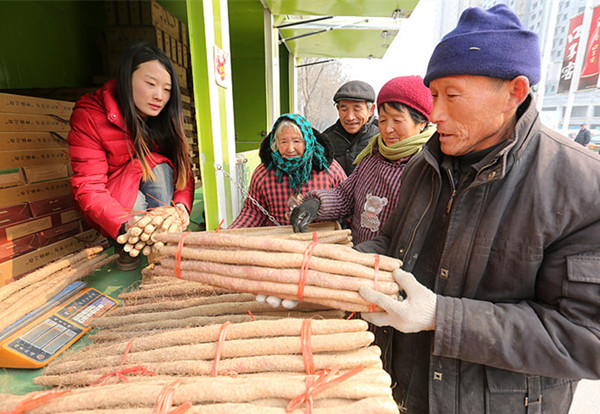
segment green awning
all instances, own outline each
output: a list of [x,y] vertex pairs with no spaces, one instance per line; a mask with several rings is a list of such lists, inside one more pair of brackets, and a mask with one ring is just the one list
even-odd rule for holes
[[399,30],[403,20],[409,17],[419,0],[288,0],[265,0],[279,29],[280,42],[285,43],[292,53],[299,58],[309,57],[356,58],[379,58],[383,57]]
[[417,5],[420,0],[264,0],[273,15],[297,15],[312,16],[316,15],[325,16],[347,16],[392,17],[394,11],[399,10],[397,17],[408,17]]

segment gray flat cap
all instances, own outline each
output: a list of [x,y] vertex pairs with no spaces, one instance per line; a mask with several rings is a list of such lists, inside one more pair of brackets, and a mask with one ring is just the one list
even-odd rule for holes
[[374,89],[367,83],[362,81],[358,81],[350,81],[344,84],[338,89],[333,98],[334,102],[338,103],[341,100],[354,100],[371,102],[375,102],[376,97]]

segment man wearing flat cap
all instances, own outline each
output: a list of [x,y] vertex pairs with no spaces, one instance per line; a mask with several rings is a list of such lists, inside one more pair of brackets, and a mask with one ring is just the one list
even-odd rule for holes
[[385,367],[392,376],[394,397],[404,413],[461,414],[568,413],[578,380],[600,378],[600,210],[597,203],[600,184],[600,157],[541,124],[529,86],[539,82],[541,65],[538,36],[525,29],[519,18],[504,4],[487,9],[473,8],[465,9],[455,29],[446,35],[433,51],[424,81],[433,94],[432,122],[437,124],[437,131],[405,168],[395,210],[376,239],[357,245],[357,249],[401,258],[403,266],[392,274],[403,292],[399,301],[368,288],[361,288],[360,294],[384,312],[361,313],[364,319],[378,326],[377,337]]
[[344,84],[338,89],[333,98],[339,115],[338,121],[323,132],[330,140],[334,149],[334,157],[340,164],[346,173],[349,176],[355,167],[353,163],[356,157],[366,146],[374,135],[379,134],[377,118],[374,114],[375,92],[370,85],[362,81],[354,80]]

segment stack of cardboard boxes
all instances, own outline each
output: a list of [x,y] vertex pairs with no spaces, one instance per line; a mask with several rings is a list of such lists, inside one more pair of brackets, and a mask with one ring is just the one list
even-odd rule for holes
[[69,128],[69,118],[74,105],[70,102],[7,94],[0,94],[0,287],[21,275],[69,253],[81,249],[88,242],[98,239],[100,235],[83,222],[72,201],[70,186],[71,169],[66,139]]
[[192,159],[197,185],[200,185],[199,156],[193,99],[193,93],[187,25],[180,21],[155,0],[124,1],[114,0],[106,0],[105,5],[107,26],[105,31],[106,49],[105,61],[107,74],[115,78],[122,53],[128,46],[136,41],[143,40],[163,50],[172,61],[179,82],[184,108],[184,128],[191,151],[190,155]]

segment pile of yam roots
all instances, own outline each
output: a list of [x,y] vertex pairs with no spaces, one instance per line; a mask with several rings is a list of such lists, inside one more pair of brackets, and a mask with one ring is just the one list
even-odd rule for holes
[[95,270],[116,260],[118,255],[99,254],[104,250],[102,246],[94,246],[68,255],[36,270],[0,288],[0,331],[2,331],[14,322],[27,314],[43,305],[72,283],[91,273]]
[[231,291],[278,296],[284,299],[300,300],[350,312],[364,312],[376,310],[358,294],[360,287],[372,288],[394,298],[398,298],[399,288],[392,277],[392,271],[401,266],[400,260],[385,256],[359,252],[347,246],[319,242],[317,237],[311,242],[260,236],[256,237],[210,232],[193,233],[163,233],[155,236],[164,246],[157,250],[162,257],[155,269],[158,275],[169,276],[199,282]]
[[252,293],[232,293],[200,283],[161,276],[151,269],[145,269],[143,282],[138,290],[124,293],[118,297],[125,303],[104,317],[93,321],[92,344],[76,350],[70,350],[52,362],[33,382],[53,389],[20,396],[0,394],[0,411],[10,411],[37,398],[47,400],[27,413],[117,413],[228,413],[313,413],[318,414],[349,413],[399,413],[391,394],[390,377],[382,368],[379,348],[372,345],[373,335],[367,328],[367,323],[358,319],[344,320],[345,312],[303,302],[294,310],[274,309],[269,304],[256,302]]

